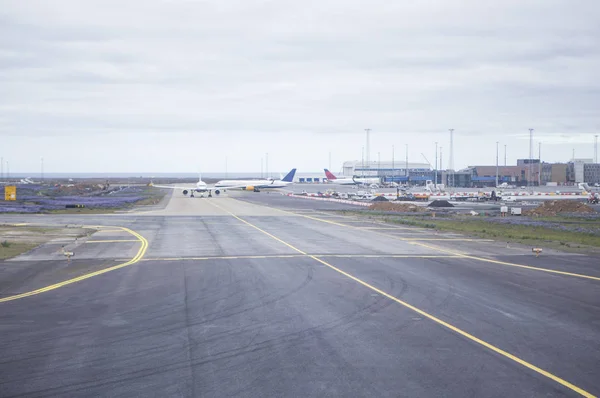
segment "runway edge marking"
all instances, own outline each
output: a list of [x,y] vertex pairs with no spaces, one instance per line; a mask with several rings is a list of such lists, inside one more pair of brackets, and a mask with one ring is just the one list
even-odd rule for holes
[[466,338],[537,373],[585,397],[592,398],[596,398],[594,395],[579,387],[557,376],[495,346],[453,325],[390,294],[383,291],[313,255],[308,254],[268,232],[228,211],[213,203],[210,203],[228,213],[241,222],[257,230],[301,254],[305,255],[341,274],[395,302]]
[[[0,303],[16,300],[27,297],[39,294],[60,288],[64,286],[84,280],[134,264],[140,261],[143,257],[148,247],[148,241],[140,234],[126,227],[117,227],[111,226],[111,228],[119,228],[123,231],[127,232],[134,236],[141,242],[141,246],[136,255],[127,262],[87,274],[38,289],[31,291],[11,296],[0,298]],[[101,228],[105,226],[84,226],[84,228]]]

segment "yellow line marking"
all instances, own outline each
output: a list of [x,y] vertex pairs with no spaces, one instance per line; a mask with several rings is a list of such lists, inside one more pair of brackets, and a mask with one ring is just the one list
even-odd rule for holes
[[122,230],[114,229],[107,229],[103,230],[100,230],[95,233],[99,233],[116,232],[123,232]]
[[[238,220],[252,227],[279,242],[292,249],[313,259],[318,262],[343,275],[389,299],[394,301],[401,305],[466,338],[519,364],[552,380],[586,397],[594,398],[594,395],[571,383],[518,357],[491,344],[471,334],[420,309],[381,290],[358,278],[340,269],[317,257],[309,254],[280,239],[273,235],[228,211],[228,213]],[[213,205],[218,207],[218,205],[214,204]]]
[[[537,271],[575,277],[600,281],[600,277],[597,277],[588,275],[555,270],[507,262],[469,255],[452,250],[437,247],[418,242],[424,240],[443,240],[440,239],[404,238],[368,229],[366,231],[413,244],[422,246],[440,252],[447,253],[466,258],[483,262],[515,267]],[[360,228],[350,225],[346,225],[310,216],[302,215],[300,214],[299,216],[343,227],[355,229],[359,229]],[[479,240],[482,241],[494,241],[492,240]],[[466,239],[459,239],[464,241]]]
[[[0,298],[0,303],[19,299],[39,294],[56,289],[71,284],[122,268],[123,268],[136,263],[140,261],[144,255],[148,247],[148,241],[140,234],[126,227],[120,227],[123,231],[127,232],[136,237],[141,244],[140,248],[135,256],[127,262],[87,274],[38,289],[31,291],[11,296]],[[100,225],[93,228],[101,227]]]
[[139,239],[132,240],[130,239],[125,239],[121,240],[89,240],[84,243],[108,243],[127,242],[139,242]]
[[490,259],[478,257],[462,253],[455,252],[455,251],[425,244],[417,242],[410,242],[413,244],[418,245],[432,249],[441,252],[458,255],[459,257],[469,259],[481,261],[503,265],[520,268],[557,274],[576,277],[600,281],[600,277],[596,277],[588,275],[582,274],[573,273],[562,271],[542,268],[518,264],[506,262]]

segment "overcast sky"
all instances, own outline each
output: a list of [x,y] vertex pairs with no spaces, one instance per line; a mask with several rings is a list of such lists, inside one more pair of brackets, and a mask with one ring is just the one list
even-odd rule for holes
[[528,128],[534,128],[535,154],[542,140],[542,158],[548,161],[567,161],[575,148],[576,157],[593,158],[593,135],[600,133],[600,4],[597,0],[467,1],[312,0],[240,1],[210,0],[66,1],[0,0],[0,154],[10,161],[11,171],[37,171],[43,155],[47,172],[167,172],[224,171],[227,156],[229,171],[260,171],[261,160],[268,151],[271,170],[317,171],[328,165],[331,150],[333,170],[339,170],[343,160],[360,159],[365,140],[364,128],[372,128],[371,158],[391,158],[393,144],[398,158],[404,158],[404,147],[408,143],[411,161],[423,161],[422,152],[433,163],[436,141],[443,147],[445,167],[449,158],[449,128],[455,128],[455,169],[474,164],[495,164],[496,141],[500,141],[501,157],[507,144],[509,164],[529,154]]

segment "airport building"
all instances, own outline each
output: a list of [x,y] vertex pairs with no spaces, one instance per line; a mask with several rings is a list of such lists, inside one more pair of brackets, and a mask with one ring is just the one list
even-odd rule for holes
[[[595,163],[590,159],[575,159],[567,163],[540,163],[539,159],[519,159],[516,166],[498,166],[498,184],[507,183],[513,185],[545,185],[554,183],[559,186],[572,185],[582,182],[590,184],[595,184],[600,183],[600,164]],[[460,186],[485,187],[494,186],[496,182],[496,166],[487,166],[472,166],[460,172],[471,173],[471,184],[469,185],[467,180],[463,180],[467,185],[456,184],[453,186]]]
[[[435,173],[428,163],[407,162],[404,160],[398,160],[372,161],[368,164],[360,160],[351,160],[343,163],[343,176],[347,178],[354,176],[379,177],[382,182],[391,182],[417,184],[422,185],[428,180],[433,180]],[[441,181],[441,171],[438,171],[438,182]]]
[[[351,160],[343,163],[341,172],[332,171],[336,176],[346,178],[354,176],[377,177],[384,183],[396,182],[401,184],[416,185],[424,185],[427,180],[434,181],[437,173],[437,183],[450,187],[461,188],[494,187],[496,183],[496,165],[482,165],[470,166],[459,171],[437,170],[432,169],[428,163],[409,162],[407,165],[404,160],[392,161],[371,161],[369,165],[360,160]],[[591,159],[575,159],[566,163],[549,163],[541,162],[537,159],[517,159],[517,165],[503,166],[498,166],[498,184],[506,183],[510,185],[521,186],[533,186],[550,184],[554,183],[558,186],[575,185],[580,182],[591,184],[600,184],[600,164],[593,163]],[[295,181],[301,183],[316,183],[327,182],[324,173],[304,173],[296,175]]]

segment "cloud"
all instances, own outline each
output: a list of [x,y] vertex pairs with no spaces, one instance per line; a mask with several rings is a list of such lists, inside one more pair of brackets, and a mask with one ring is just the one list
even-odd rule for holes
[[[419,160],[421,152],[430,153],[436,140],[448,147],[448,128],[455,128],[457,142],[454,159],[457,166],[494,161],[495,141],[507,142],[515,158],[528,155],[527,128],[536,128],[536,138],[547,141],[546,156],[564,161],[571,155],[560,142],[576,145],[578,153],[592,153],[593,134],[600,129],[600,28],[596,19],[600,6],[593,0],[517,2],[446,1],[404,2],[343,0],[315,1],[108,1],[4,1],[0,14],[0,135],[10,138],[3,145],[3,156],[19,159],[21,169],[36,169],[38,155],[48,159],[48,170],[67,171],[76,157],[79,169],[90,171],[141,171],[150,170],[185,171],[201,162],[205,171],[219,171],[227,154],[231,170],[246,170],[267,152],[279,154],[271,156],[274,167],[320,170],[331,148],[339,161],[360,156],[365,126],[374,129],[374,150],[389,152],[390,145],[410,143],[412,159]],[[97,145],[105,136],[121,137],[109,146]],[[24,143],[26,139],[37,139],[45,145],[32,145]],[[88,151],[92,142],[102,153]],[[64,157],[64,147],[77,153]]]

